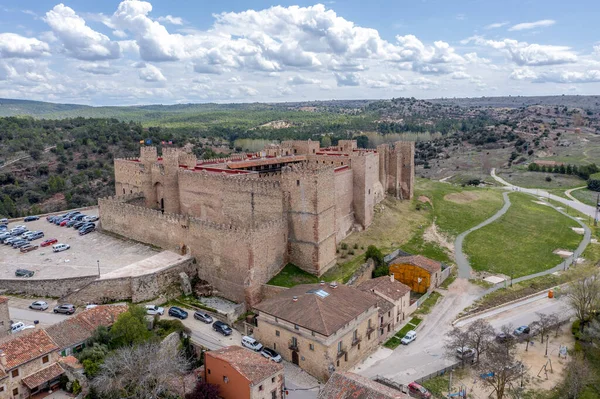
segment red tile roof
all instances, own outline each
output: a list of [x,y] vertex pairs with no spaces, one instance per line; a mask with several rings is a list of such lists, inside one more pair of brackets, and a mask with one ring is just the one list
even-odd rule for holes
[[395,301],[399,300],[405,295],[410,292],[410,287],[397,280],[392,280],[388,275],[376,278],[365,281],[358,286],[359,289],[363,291],[377,292]]
[[233,345],[218,350],[205,352],[206,360],[205,367],[210,364],[210,357],[226,362],[254,385],[259,383],[279,372],[283,372],[283,365],[272,361],[255,352],[246,349],[239,346]]
[[51,352],[59,349],[45,330],[40,329],[20,335],[12,339],[0,343],[0,351],[3,351],[6,356],[6,371],[21,365]]
[[388,387],[362,376],[348,372],[338,372],[333,374],[319,394],[317,399],[346,399],[350,398],[355,399],[411,399],[408,395]]
[[10,301],[8,300],[10,299],[4,296],[0,296],[0,304]]
[[[358,289],[339,284],[336,288],[332,288],[328,285],[312,284],[302,284],[286,290],[275,297],[262,302],[254,307],[260,311],[298,325],[326,336],[332,335],[372,307],[377,307],[377,299],[371,294]],[[298,297],[295,302],[293,297]]]
[[29,389],[33,389],[63,374],[64,372],[63,368],[57,363],[53,364],[22,379],[22,383],[28,387]]
[[403,263],[410,264],[420,267],[430,273],[434,273],[441,270],[441,263],[425,257],[421,255],[415,255],[413,256],[401,256],[396,258],[390,262],[390,265],[395,264]]

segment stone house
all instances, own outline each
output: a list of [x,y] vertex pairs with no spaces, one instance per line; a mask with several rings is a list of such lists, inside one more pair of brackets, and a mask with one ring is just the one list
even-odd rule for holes
[[394,275],[394,278],[410,287],[412,291],[422,294],[434,289],[440,285],[442,281],[442,264],[438,262],[420,255],[412,256],[400,256],[392,260],[389,264],[389,272]]
[[110,327],[116,320],[119,315],[127,311],[127,306],[123,305],[103,305],[90,309],[86,310],[72,317],[51,326],[46,329],[47,333],[58,346],[59,350],[61,356],[67,356],[79,352],[85,348],[85,343],[93,334],[96,329],[101,326]]
[[18,335],[0,342],[0,399],[17,398],[26,398],[33,394],[43,391],[57,384],[59,377],[65,372],[57,362],[59,357],[58,347],[52,340],[45,330],[40,329]]
[[264,345],[280,353],[283,358],[297,365],[320,380],[325,381],[337,370],[348,370],[377,348],[379,342],[377,333],[378,319],[377,297],[370,293],[343,285],[321,283],[299,285],[289,289],[272,298],[262,302],[255,306],[258,316],[254,336]]
[[225,399],[276,399],[283,398],[284,376],[284,369],[282,363],[276,363],[251,350],[234,345],[217,350],[205,352],[204,379],[207,383],[219,386],[219,396]]
[[341,399],[354,398],[377,399],[409,399],[410,396],[362,376],[348,372],[336,372],[328,381],[320,391],[317,399]]
[[365,292],[369,292],[377,298],[379,311],[379,322],[378,326],[380,342],[385,341],[389,336],[394,334],[396,329],[405,319],[410,313],[410,287],[396,280],[393,274],[388,276],[384,276],[368,280],[360,284],[357,288]]

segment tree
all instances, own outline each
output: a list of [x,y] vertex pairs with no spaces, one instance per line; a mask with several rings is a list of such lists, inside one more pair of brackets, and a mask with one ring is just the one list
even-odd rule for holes
[[175,346],[171,342],[167,343],[147,342],[136,346],[125,346],[116,350],[106,357],[104,363],[100,366],[100,370],[92,382],[92,385],[101,395],[125,399],[136,399],[159,398],[169,393],[171,383],[176,380],[188,370],[189,364],[178,349],[178,341]]
[[321,137],[321,147],[326,148],[331,146],[333,144],[329,135],[325,135]]
[[375,246],[373,245],[369,245],[365,254],[365,259],[373,259],[375,262],[376,267],[380,266],[384,264],[384,257],[380,250]]
[[186,394],[185,399],[219,399],[219,386],[211,384],[201,381],[199,381],[191,393]]
[[554,328],[555,328],[559,321],[558,317],[554,314],[547,315],[543,313],[536,312],[538,319],[532,325],[539,334],[541,334],[541,343],[544,343],[544,337]]
[[127,312],[121,313],[112,327],[110,331],[111,335],[111,342],[114,347],[129,345],[139,344],[147,340],[152,336],[151,332],[147,329],[145,320],[146,312],[143,307],[136,305],[130,305]]
[[[470,347],[470,339],[468,331],[464,331],[457,327],[456,326],[446,334],[446,341],[445,348],[447,357],[454,358],[457,354],[457,350],[464,354]],[[461,356],[461,362],[464,367],[466,356]]]
[[593,315],[594,310],[600,308],[600,273],[594,270],[590,276],[586,277],[583,275],[586,273],[583,269],[579,278],[569,283],[567,294],[568,302],[580,323],[581,331],[584,331],[584,325],[590,320]]
[[515,381],[521,378],[524,372],[522,364],[516,361],[514,352],[514,348],[508,348],[504,345],[495,341],[490,346],[478,364],[477,369],[479,373],[487,375],[487,377],[481,379],[481,384],[485,386],[493,388],[497,399],[503,399],[509,386]]
[[359,148],[368,148],[369,142],[368,136],[362,135],[357,137],[356,136],[357,146]]
[[476,353],[476,361],[479,363],[480,355],[486,352],[488,348],[491,344],[495,336],[495,332],[492,326],[486,321],[482,319],[478,319],[469,326],[468,335],[468,342],[471,348],[475,349]]
[[576,353],[571,359],[571,360],[565,369],[566,371],[566,376],[561,387],[562,394],[561,397],[572,399],[577,399],[587,386],[593,379],[593,375],[588,362],[581,353]]

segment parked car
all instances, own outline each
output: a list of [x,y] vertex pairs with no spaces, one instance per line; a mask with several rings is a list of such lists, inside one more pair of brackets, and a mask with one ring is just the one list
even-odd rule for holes
[[59,226],[63,227],[66,226],[66,225],[69,221],[71,219],[66,218],[62,220],[59,224]]
[[146,313],[149,315],[154,315],[158,314],[159,315],[163,315],[164,313],[164,309],[163,307],[159,307],[155,305],[146,305]]
[[231,327],[224,323],[220,321],[215,321],[213,324],[213,329],[218,332],[224,335],[224,336],[228,336],[232,334],[232,330]]
[[82,220],[84,220],[88,222],[95,222],[99,220],[99,216],[93,215],[89,216],[87,216]]
[[36,310],[40,310],[44,311],[48,309],[48,305],[47,302],[43,301],[36,301],[29,305],[30,310],[31,309]]
[[2,218],[1,220],[0,218],[0,223],[2,224],[6,224],[8,223],[8,219],[6,218]]
[[21,322],[17,322],[12,324],[11,325],[11,333],[15,333],[28,329],[33,329],[36,327],[33,325],[26,325],[25,323]]
[[92,309],[97,307],[99,305],[95,304],[89,304],[87,305],[86,306],[86,310]]
[[13,236],[9,233],[8,232],[0,234],[0,240],[3,244],[5,242],[3,241],[10,238]]
[[428,399],[432,397],[432,394],[425,388],[419,384],[415,382],[411,382],[408,386],[409,392],[411,396],[416,397],[422,399]]
[[15,276],[18,277],[28,277],[26,278],[33,277],[33,276],[35,272],[25,269],[17,269],[15,272]]
[[188,316],[188,312],[178,307],[171,307],[168,312],[169,316],[175,317],[180,319],[182,320],[187,318]]
[[260,353],[266,358],[276,362],[279,363],[282,361],[282,358],[280,354],[279,354],[275,351],[269,348],[263,347],[263,348]]
[[74,314],[76,309],[74,305],[70,304],[64,304],[57,306],[53,309],[54,313],[59,313],[71,315]]
[[43,241],[40,245],[41,247],[45,247],[49,246],[58,242],[58,240],[54,238],[53,238]]
[[12,243],[13,242],[22,239],[19,237],[11,236],[11,237],[4,239],[3,242],[6,245],[11,245]]
[[52,246],[53,252],[59,252],[67,250],[71,247],[69,246],[71,245],[60,243]]
[[83,225],[87,223],[88,222],[83,221],[79,221],[77,222],[72,226],[74,229],[78,229],[82,227]]
[[197,311],[194,313],[194,318],[203,322],[209,324],[213,322],[213,318],[205,312]]
[[505,333],[500,333],[495,336],[496,341],[503,343],[501,342],[506,342],[514,338],[513,337],[513,336],[509,334]]
[[14,249],[20,248],[27,245],[30,245],[28,240],[23,239],[21,240],[16,241],[11,244],[12,245]]
[[25,217],[23,221],[26,222],[34,221],[39,220],[39,216],[28,216],[26,217]]
[[513,332],[514,335],[517,336],[524,334],[529,334],[530,332],[530,327],[526,325],[522,326],[521,326],[515,329]]
[[26,244],[20,248],[20,252],[23,253],[30,252],[34,250],[38,249],[38,245]]
[[79,229],[79,235],[85,235],[95,230],[95,226],[93,225],[86,225],[88,226],[84,226]]
[[463,347],[461,348],[457,348],[456,351],[456,355],[459,359],[467,361],[470,360],[474,360],[476,353],[475,349],[474,349],[467,347]]
[[26,237],[30,241],[36,240],[44,237],[44,233],[41,231],[36,231]]
[[77,220],[74,218],[70,220],[66,223],[66,227],[72,227],[76,222],[77,224]]
[[408,331],[405,336],[401,339],[401,343],[405,345],[407,345],[414,341],[416,339],[417,335],[415,331],[413,330],[409,331]]
[[243,336],[241,342],[242,346],[243,346],[254,351],[259,352],[263,349],[263,345],[253,338],[248,336]]

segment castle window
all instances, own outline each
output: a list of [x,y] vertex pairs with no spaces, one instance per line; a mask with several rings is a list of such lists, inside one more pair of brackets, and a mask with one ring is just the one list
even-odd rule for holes
[[296,182],[298,187],[300,184],[300,180],[297,180]]
[[312,351],[314,351],[314,344],[310,343],[312,344],[309,344],[309,349]]
[[132,190],[130,190],[130,194],[132,194]]
[[276,330],[276,336],[280,336],[280,331],[278,330]]
[[11,374],[12,378],[15,378],[19,376],[19,371],[20,370],[16,369],[12,371]]
[[123,188],[123,194],[127,193],[126,192],[125,188]]
[[371,194],[371,190],[369,188],[368,192],[369,196]]

